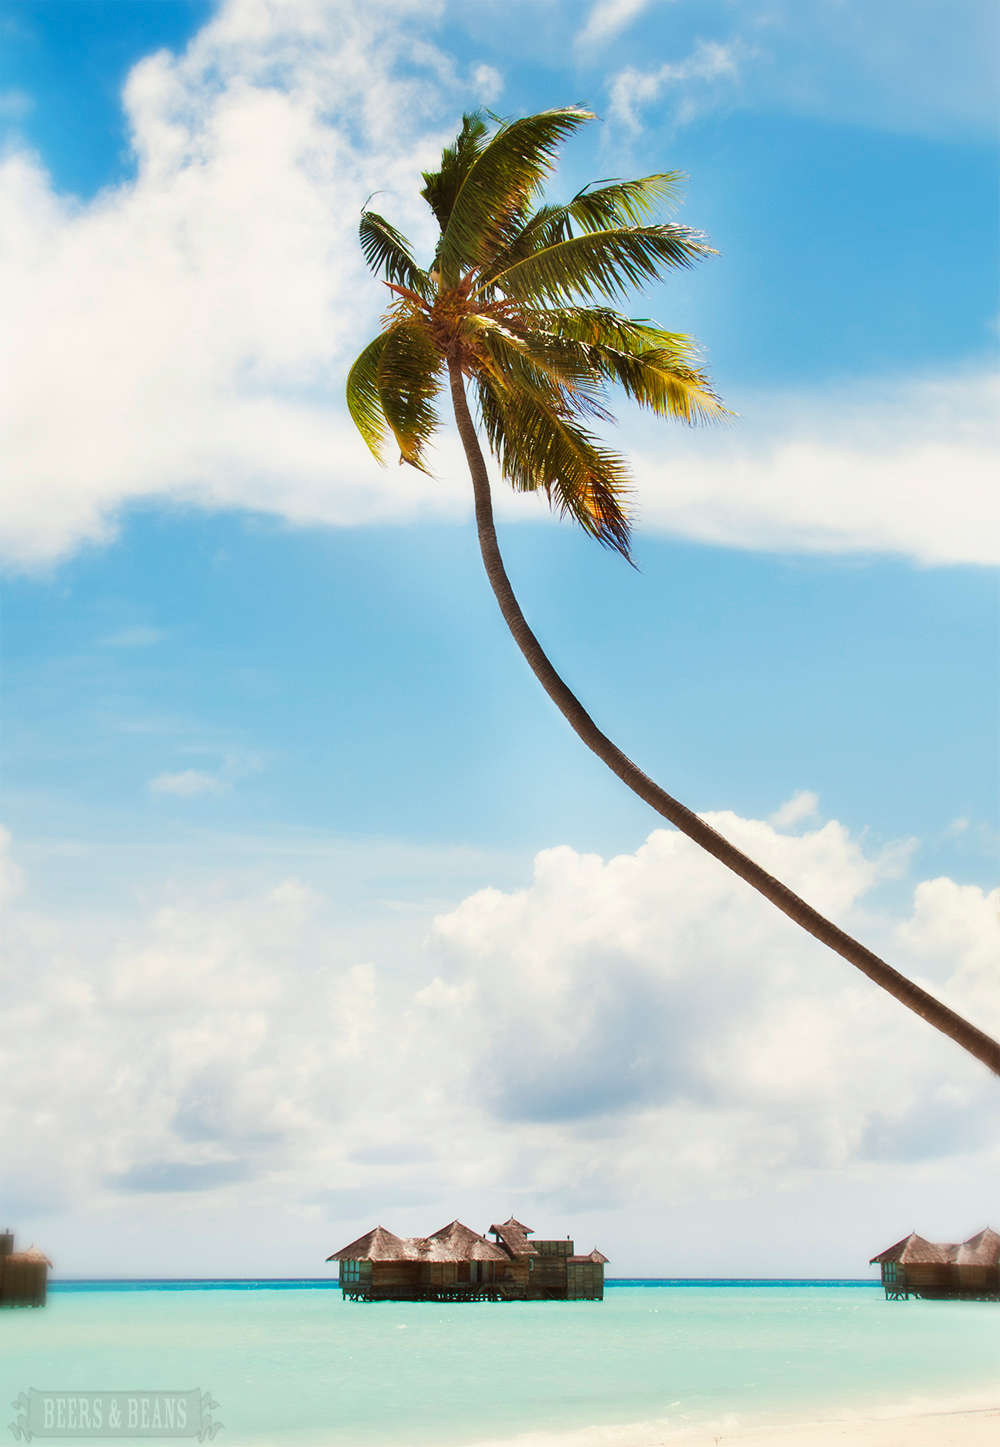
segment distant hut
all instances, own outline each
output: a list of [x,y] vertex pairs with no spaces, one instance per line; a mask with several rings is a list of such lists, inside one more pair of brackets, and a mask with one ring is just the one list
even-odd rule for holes
[[511,1273],[515,1280],[524,1284],[529,1299],[603,1299],[604,1267],[608,1259],[595,1249],[588,1256],[574,1255],[574,1243],[570,1238],[530,1242],[526,1239],[535,1232],[511,1217],[506,1223],[490,1226],[490,1231],[505,1248],[511,1259]]
[[505,1253],[458,1221],[454,1221],[427,1238],[400,1238],[380,1225],[327,1259],[339,1261],[339,1280],[345,1296],[355,1300],[400,1300],[437,1299],[453,1295],[482,1299],[502,1276],[507,1259]]
[[339,1280],[345,1299],[369,1301],[386,1300],[535,1300],[603,1299],[605,1257],[595,1250],[588,1256],[575,1256],[572,1240],[528,1242],[531,1229],[513,1219],[490,1228],[497,1241],[492,1242],[456,1220],[426,1238],[399,1238],[380,1225],[326,1259],[339,1262]]
[[51,1263],[47,1257],[33,1245],[25,1252],[13,1252],[14,1236],[9,1230],[0,1234],[0,1307],[37,1307],[45,1305],[47,1294],[47,1276]]
[[926,1299],[957,1299],[1000,1300],[1000,1234],[987,1228],[963,1243],[930,1243],[914,1232],[872,1259],[870,1264],[880,1264],[882,1281],[887,1299],[906,1299],[910,1296]]

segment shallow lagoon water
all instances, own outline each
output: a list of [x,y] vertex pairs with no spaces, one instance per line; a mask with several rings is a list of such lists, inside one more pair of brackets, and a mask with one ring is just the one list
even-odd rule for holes
[[905,1405],[986,1402],[995,1393],[1000,1314],[992,1303],[889,1301],[869,1284],[630,1284],[610,1287],[602,1303],[345,1304],[338,1291],[291,1282],[266,1290],[225,1283],[168,1289],[55,1289],[45,1309],[0,1313],[0,1400],[7,1404],[28,1387],[53,1390],[210,1389],[220,1406],[213,1414],[227,1429],[215,1440],[239,1447],[288,1442],[328,1447],[452,1447],[532,1433],[570,1434],[582,1428],[656,1420],[674,1427],[724,1420],[744,1424],[798,1420]]

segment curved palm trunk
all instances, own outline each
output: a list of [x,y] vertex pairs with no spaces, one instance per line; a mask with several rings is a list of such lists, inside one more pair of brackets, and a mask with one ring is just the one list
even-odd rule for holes
[[460,365],[451,360],[449,370],[455,416],[472,477],[479,539],[486,571],[506,624],[536,677],[580,738],[629,788],[675,826],[746,881],[802,927],[860,969],[865,975],[1000,1075],[1000,1045],[912,982],[825,918],[649,778],[606,737],[554,669],[525,620],[508,579],[499,550],[494,524],[488,473],[468,405]]

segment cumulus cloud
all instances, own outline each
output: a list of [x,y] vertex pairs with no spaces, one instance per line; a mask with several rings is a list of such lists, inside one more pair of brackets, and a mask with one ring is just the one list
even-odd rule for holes
[[[384,969],[341,950],[339,916],[324,894],[291,878],[241,894],[217,879],[130,917],[40,917],[26,900],[10,907],[5,1011],[9,1056],[2,1094],[10,1190],[48,1202],[105,1203],[137,1196],[275,1198],[339,1215],[476,1190],[607,1208],[640,1194],[647,1201],[747,1194],[758,1187],[886,1159],[941,1160],[983,1148],[991,1126],[992,1084],[983,1068],[809,938],[681,835],[657,829],[637,851],[607,861],[560,846],[538,855],[532,882],[518,891],[479,890],[435,920],[427,948]],[[910,918],[866,921],[866,938],[987,1030],[996,1025],[996,898],[940,878],[919,885]],[[794,837],[766,823],[720,813],[710,822],[847,926],[893,861],[868,854],[836,821]]]
[[[503,79],[484,61],[464,70],[423,38],[427,9],[413,0],[384,0],[364,8],[339,0],[227,0],[180,57],[161,51],[134,67],[123,96],[137,162],[137,176],[84,203],[56,194],[36,158],[15,149],[0,165],[0,235],[8,301],[5,451],[7,556],[20,565],[43,564],[113,534],[120,511],[142,498],[267,511],[296,524],[350,525],[426,517],[461,520],[470,512],[469,488],[453,437],[444,436],[432,479],[409,468],[377,469],[345,413],[341,396],[346,367],[377,325],[381,291],[364,268],[356,237],[357,212],[370,192],[424,253],[432,247],[432,220],[413,183],[451,133],[462,106],[496,95]],[[990,383],[968,377],[900,383],[895,392],[860,383],[849,407],[842,395],[730,399],[746,419],[725,437],[660,432],[633,449],[644,527],[730,546],[815,551],[888,550],[930,561],[982,561],[992,556]],[[731,86],[738,66],[734,47],[706,41],[685,59],[621,84],[618,111],[635,116],[640,94],[709,85]],[[500,508],[510,516],[546,517],[541,503],[502,491]],[[619,5],[591,11],[593,24],[618,24],[627,12]]]
[[[328,0],[229,0],[179,58],[161,50],[133,68],[123,95],[138,167],[137,177],[83,204],[55,194],[37,161],[23,152],[7,156],[0,176],[5,264],[9,282],[7,451],[11,492],[6,508],[7,547],[14,558],[45,560],[110,532],[117,510],[132,499],[153,496],[270,510],[295,520],[353,523],[451,505],[446,484],[376,469],[341,406],[345,368],[377,323],[382,291],[367,280],[356,236],[359,208],[375,188],[385,189],[384,204],[426,249],[431,215],[414,197],[413,179],[432,159],[470,93],[449,64],[412,30],[425,7],[399,0],[364,7]],[[500,78],[480,68],[473,83],[494,93]],[[411,76],[395,73],[403,57]]]
[[815,815],[817,811],[818,797],[814,792],[798,790],[771,815],[769,822],[777,828],[787,828]]
[[[616,75],[609,81],[610,115],[636,135],[642,128],[638,113],[640,109],[658,103],[665,91],[672,96],[670,114],[674,124],[683,125],[714,103],[739,77],[739,47],[734,43],[722,44],[716,41],[699,41],[692,53],[682,61],[665,63],[648,72],[629,66]],[[727,83],[720,91],[719,82]]]

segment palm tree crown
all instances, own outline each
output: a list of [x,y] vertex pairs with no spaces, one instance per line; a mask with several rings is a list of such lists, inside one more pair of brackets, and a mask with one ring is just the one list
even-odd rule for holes
[[380,462],[391,432],[403,460],[426,471],[426,445],[439,422],[433,402],[451,365],[474,384],[483,429],[504,476],[519,491],[545,490],[551,502],[600,541],[629,557],[628,476],[624,459],[597,439],[586,423],[612,421],[605,399],[609,385],[618,384],[633,401],[659,414],[691,422],[727,416],[706,377],[692,339],[622,315],[610,306],[632,288],[712,253],[703,236],[684,226],[652,220],[657,207],[676,198],[680,175],[668,173],[586,187],[563,205],[537,204],[560,142],[592,117],[582,108],[568,107],[500,124],[491,137],[482,113],[467,115],[454,145],[444,150],[440,171],[424,174],[423,196],[435,214],[441,233],[431,267],[421,271],[402,235],[376,212],[363,211],[360,232],[365,257],[394,293],[382,333],[361,353],[348,378],[348,402],[355,422]]
[[536,204],[560,143],[592,116],[575,106],[499,124],[491,137],[481,114],[467,115],[454,145],[444,149],[440,171],[424,174],[424,195],[440,226],[440,239],[429,271],[419,269],[404,238],[382,217],[366,209],[359,228],[365,256],[393,293],[383,330],[354,363],[346,387],[351,415],[380,461],[391,433],[403,460],[426,471],[425,450],[438,422],[434,402],[446,379],[473,486],[479,542],[487,575],[512,636],[544,689],[585,744],[636,794],[805,929],[1000,1075],[1000,1045],[848,936],[653,781],[603,733],[553,667],[523,615],[503,565],[494,526],[489,476],[466,395],[467,380],[475,389],[483,429],[505,477],[519,490],[544,490],[552,502],[603,543],[629,558],[626,465],[585,424],[610,419],[605,394],[614,383],[639,405],[687,422],[716,420],[728,415],[709,385],[692,339],[623,316],[609,305],[627,292],[712,252],[701,235],[679,225],[651,221],[655,208],[676,195],[676,172],[585,188],[565,205]]

